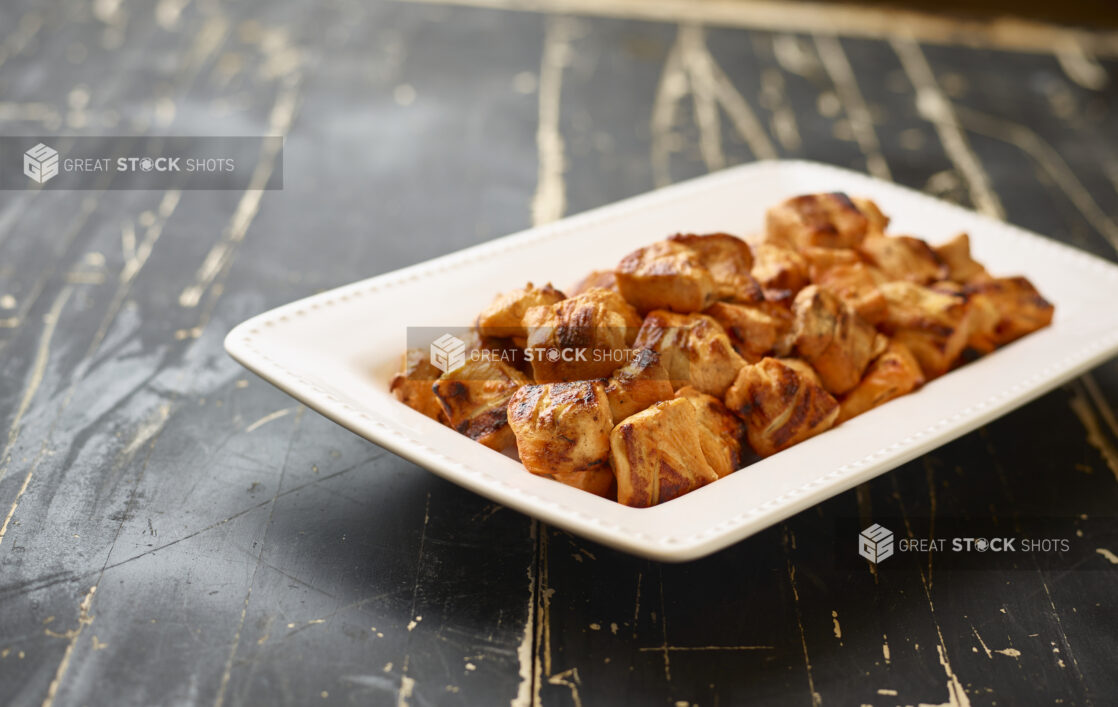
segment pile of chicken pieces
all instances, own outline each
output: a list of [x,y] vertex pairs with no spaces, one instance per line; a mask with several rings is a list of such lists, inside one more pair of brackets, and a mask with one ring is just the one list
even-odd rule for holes
[[[422,349],[411,350],[390,387],[400,401],[495,450],[518,454],[526,470],[634,507],[648,507],[673,499],[739,470],[754,458],[772,455],[923,385],[954,367],[1049,324],[1055,310],[1025,277],[996,278],[972,258],[966,233],[935,247],[913,236],[884,234],[889,220],[872,201],[830,192],[794,197],[768,210],[764,234],[746,241],[724,233],[673,236],[630,253],[612,271],[594,271],[568,293],[533,285],[501,294],[478,316],[465,365],[441,375]],[[572,348],[599,354],[574,361],[537,352]]]

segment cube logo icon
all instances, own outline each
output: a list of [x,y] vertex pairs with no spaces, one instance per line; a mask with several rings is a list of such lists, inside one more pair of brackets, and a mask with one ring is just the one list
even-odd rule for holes
[[41,142],[24,153],[23,163],[24,167],[24,174],[39,184],[44,184],[59,173],[59,153]]
[[881,562],[894,554],[894,537],[892,531],[878,524],[874,524],[862,531],[859,536],[858,545],[859,554],[866,559],[876,564]]
[[436,368],[445,373],[451,372],[465,364],[465,342],[450,334],[444,334],[430,345],[430,361]]

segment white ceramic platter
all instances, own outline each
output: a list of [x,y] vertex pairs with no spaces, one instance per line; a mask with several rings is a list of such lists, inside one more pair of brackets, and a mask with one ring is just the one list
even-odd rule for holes
[[[225,346],[236,360],[303,403],[350,430],[470,490],[543,521],[623,551],[663,561],[684,561],[710,554],[937,447],[1021,405],[1112,356],[1118,348],[1118,267],[1078,250],[891,183],[830,166],[798,161],[774,161],[749,164],[660,190],[289,304],[247,320],[228,335]],[[407,327],[465,327],[500,290],[550,281],[563,290],[592,269],[611,268],[625,253],[676,232],[726,232],[744,234],[760,230],[766,208],[794,194],[840,191],[873,198],[891,219],[890,233],[912,233],[937,244],[963,230],[970,234],[974,256],[996,275],[1025,274],[1056,307],[1054,324],[842,425],[676,500],[648,509],[632,509],[526,472],[518,462],[484,447],[397,402],[387,389],[405,348]]]

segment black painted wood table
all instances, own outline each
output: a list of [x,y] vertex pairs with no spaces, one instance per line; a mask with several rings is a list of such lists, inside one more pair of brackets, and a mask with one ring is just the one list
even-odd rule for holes
[[[1118,545],[1113,518],[1118,507],[1118,370],[1113,361],[971,434],[700,562],[664,566],[596,546],[477,497],[337,427],[240,368],[223,353],[222,338],[239,321],[284,302],[729,165],[770,157],[803,157],[861,170],[967,205],[1113,260],[1118,256],[1118,43],[1115,34],[1012,21],[967,20],[814,5],[654,2],[254,2],[97,0],[91,3],[9,0],[0,7],[0,132],[11,135],[286,135],[284,153],[260,157],[261,174],[283,169],[283,191],[8,190],[0,194],[0,701],[13,705],[283,704],[668,705],[1114,704],[1118,696]],[[925,536],[922,524],[1002,523],[1008,531],[1047,516],[1080,550],[1075,563],[957,567],[935,556],[888,571],[843,559],[855,540],[835,538],[841,519],[911,519],[897,538]],[[372,311],[366,337],[379,336]],[[511,287],[531,273],[508,273]]]

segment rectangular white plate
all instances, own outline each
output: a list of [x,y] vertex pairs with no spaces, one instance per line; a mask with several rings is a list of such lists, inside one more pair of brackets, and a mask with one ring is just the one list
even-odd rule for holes
[[[799,161],[771,161],[745,165],[657,191],[289,304],[258,316],[236,327],[225,340],[226,350],[243,365],[335,422],[463,487],[546,522],[626,552],[664,561],[684,561],[710,554],[941,445],[1021,405],[1099,363],[1118,351],[1118,267],[1077,250],[902,187],[834,167]],[[742,234],[760,230],[766,208],[794,194],[838,190],[873,198],[892,219],[891,234],[913,233],[936,244],[963,230],[971,235],[975,257],[997,275],[1025,274],[1057,308],[1053,325],[834,429],[678,499],[650,509],[632,509],[527,473],[518,462],[488,449],[402,405],[387,390],[405,347],[407,327],[467,326],[498,291],[522,286],[526,280],[568,288],[592,268],[611,268],[625,253],[676,232],[726,232]]]

